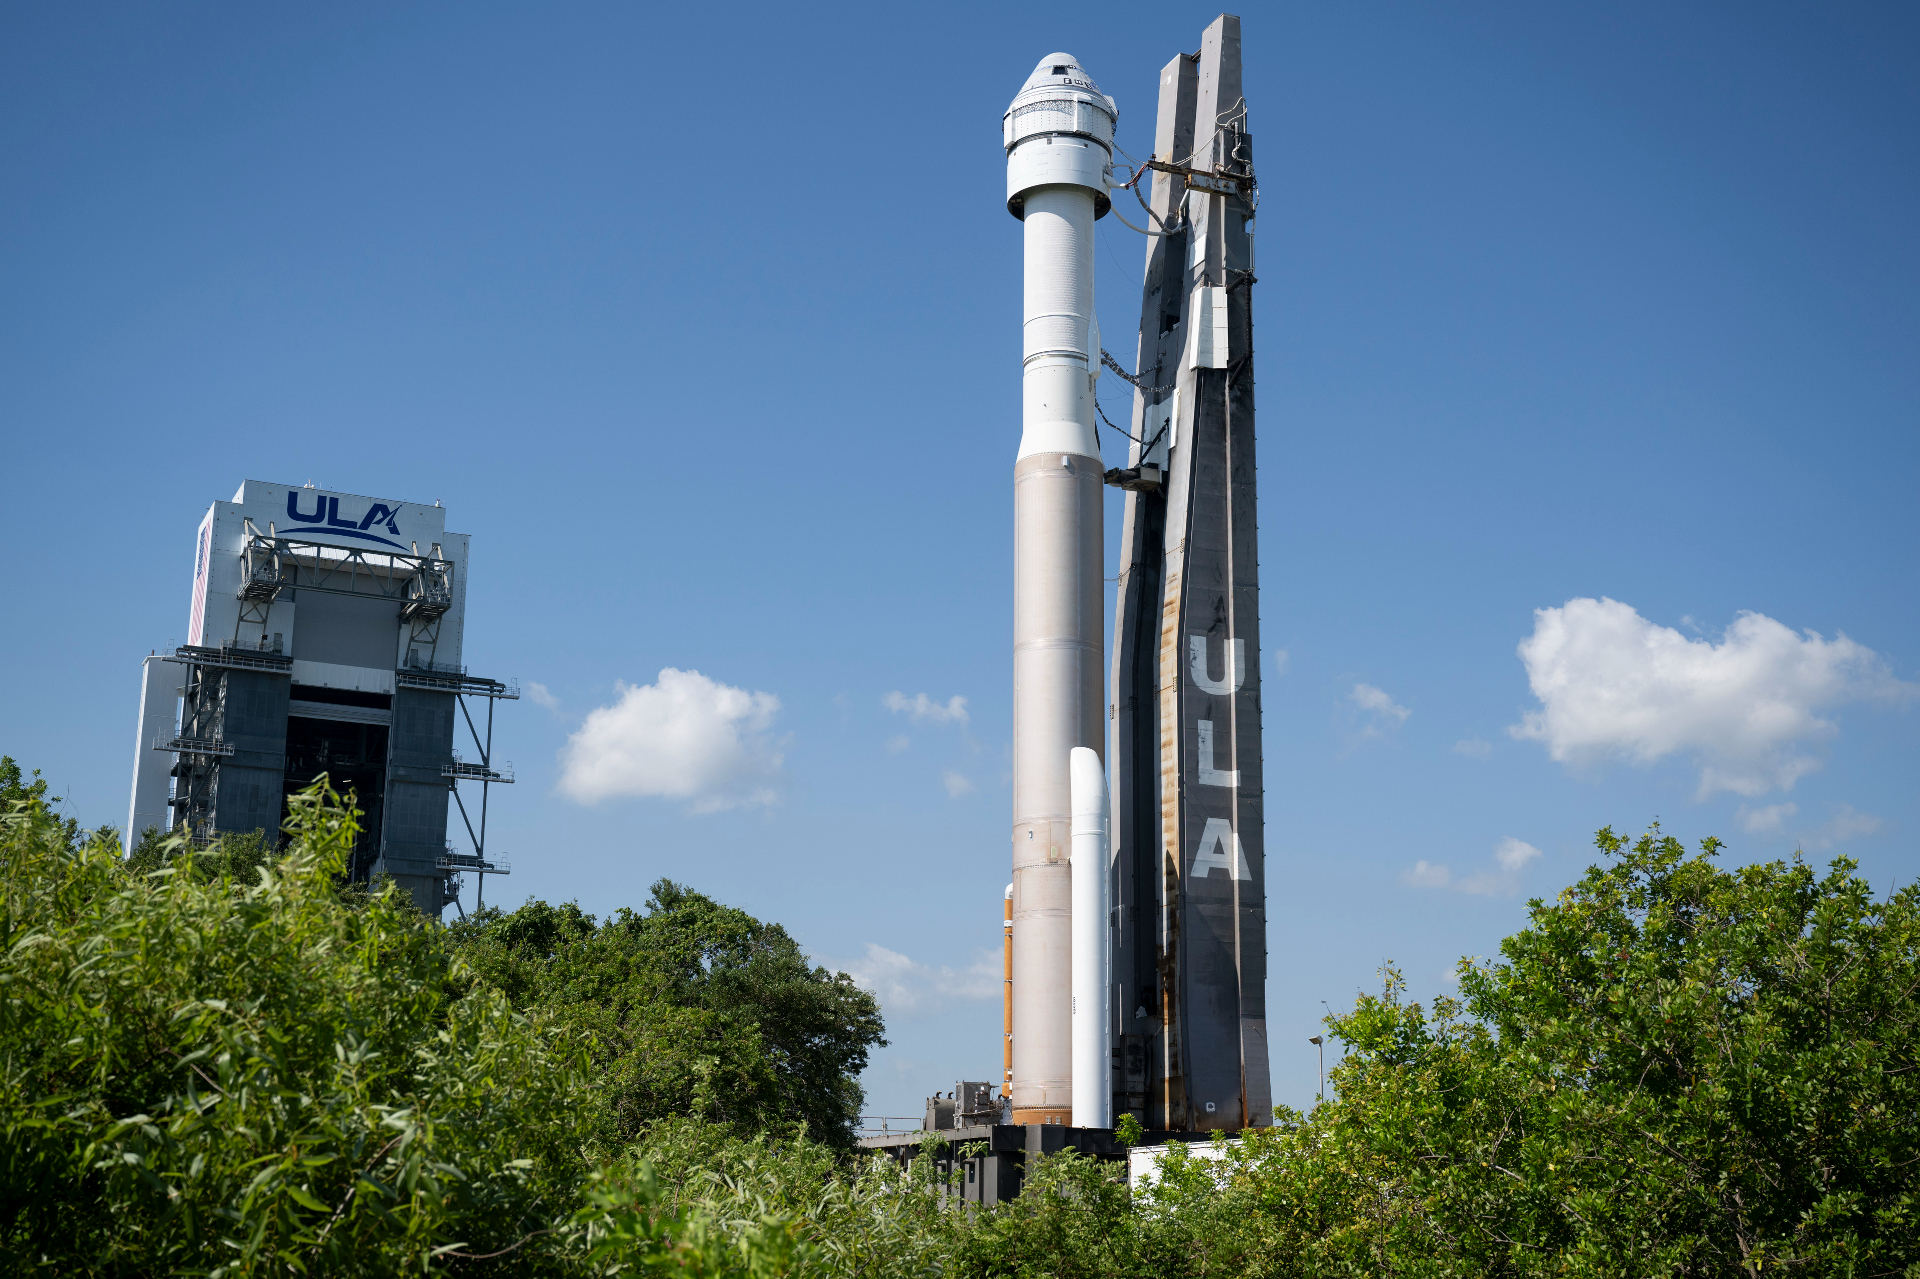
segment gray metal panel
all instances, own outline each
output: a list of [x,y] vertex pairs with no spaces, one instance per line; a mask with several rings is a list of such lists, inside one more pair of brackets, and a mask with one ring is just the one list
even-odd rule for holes
[[415,907],[425,914],[438,919],[445,907],[444,893],[445,879],[438,873],[427,875],[394,873],[393,878],[397,886],[412,897]]
[[437,642],[432,648],[430,660],[447,665],[461,665],[464,661],[464,615],[471,561],[470,534],[446,533],[443,549],[459,566],[453,577],[453,601],[437,633]]
[[[1265,910],[1260,741],[1258,598],[1250,307],[1251,275],[1247,267],[1246,206],[1218,196],[1193,200],[1197,236],[1204,236],[1207,253],[1195,258],[1193,286],[1225,286],[1230,300],[1226,367],[1194,369],[1194,432],[1189,464],[1192,479],[1180,635],[1184,672],[1181,721],[1182,835],[1188,1090],[1194,1127],[1233,1128],[1270,1121],[1270,1085],[1264,1051]],[[1250,158],[1243,134],[1220,127],[1243,117],[1238,18],[1223,14],[1203,36],[1196,104],[1195,167],[1214,167]],[[1222,650],[1217,684],[1191,660],[1190,645],[1196,635]],[[1225,681],[1228,653],[1235,644],[1245,652],[1243,666]],[[1200,757],[1201,722],[1211,725],[1212,761]],[[1261,1055],[1253,1062],[1245,1058],[1250,1045]]]
[[[1236,514],[1243,491],[1228,484],[1235,443],[1226,425],[1225,371],[1201,370],[1196,373],[1196,411],[1192,441],[1184,588],[1177,641],[1183,682],[1180,718],[1184,1023],[1187,1084],[1196,1126],[1242,1127],[1239,962],[1242,895],[1258,899],[1258,882],[1240,878],[1259,861],[1259,800],[1240,765],[1243,745],[1258,759],[1258,671],[1234,669],[1229,656],[1237,646],[1250,651],[1240,664],[1251,668],[1259,651],[1248,632],[1257,628],[1236,581]],[[1209,668],[1202,670],[1194,652],[1197,638]],[[1204,759],[1200,748],[1203,732],[1209,748]],[[1235,778],[1234,785],[1208,779]]]
[[[1154,1032],[1146,1063],[1149,1125],[1186,1129],[1230,1129],[1272,1122],[1264,1014],[1265,930],[1258,619],[1248,208],[1240,199],[1203,195],[1190,201],[1191,235],[1159,238],[1150,246],[1138,362],[1145,386],[1179,385],[1177,393],[1136,397],[1135,433],[1151,438],[1155,404],[1173,398],[1177,415],[1162,494],[1128,493],[1114,674],[1116,806],[1121,967],[1123,1032]],[[1207,29],[1198,61],[1178,57],[1163,74],[1157,154],[1178,160],[1190,145],[1195,169],[1251,163],[1243,131],[1225,135],[1218,126],[1242,121],[1238,19],[1224,15]],[[1196,286],[1226,290],[1228,351],[1222,367],[1182,368]],[[1117,1079],[1131,1106],[1138,1093],[1124,1062]],[[1155,181],[1155,205],[1174,182]]]
[[260,834],[270,841],[277,839],[281,820],[283,773],[277,769],[251,768],[223,761],[217,768],[211,787],[211,825],[222,835]]
[[392,669],[398,660],[400,625],[398,601],[306,590],[298,593],[291,654],[302,661]]
[[282,819],[289,675],[277,673],[231,669],[218,672],[218,738],[235,749],[215,766],[210,813],[211,823],[218,832],[237,834],[259,831],[271,839],[277,837]]
[[450,788],[440,769],[451,761],[456,709],[453,694],[402,687],[394,690],[380,862],[375,867],[402,880],[424,912],[437,917],[442,909],[438,887],[429,891],[424,880],[442,881],[436,862],[445,851]]

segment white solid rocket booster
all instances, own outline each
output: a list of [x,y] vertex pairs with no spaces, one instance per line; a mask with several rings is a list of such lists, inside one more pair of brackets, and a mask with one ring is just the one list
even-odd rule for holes
[[1011,1122],[1074,1124],[1072,810],[1068,757],[1078,747],[1104,755],[1102,466],[1094,427],[1093,382],[1099,371],[1099,341],[1093,313],[1093,222],[1107,212],[1116,108],[1070,54],[1055,54],[1041,61],[1004,116],[1003,140],[1008,156],[1008,209],[1024,222],[1023,424],[1015,468],[1014,741],[1013,778],[1013,1059]]
[[1072,1086],[1073,1122],[1078,1127],[1111,1128],[1113,1103],[1109,958],[1109,809],[1105,771],[1097,753],[1081,746],[1070,753],[1072,824]]

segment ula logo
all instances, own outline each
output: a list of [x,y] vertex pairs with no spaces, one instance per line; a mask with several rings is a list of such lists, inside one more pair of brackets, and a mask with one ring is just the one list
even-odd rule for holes
[[289,489],[287,503],[287,518],[297,523],[323,526],[330,535],[354,538],[389,545],[401,550],[409,549],[400,544],[367,531],[376,524],[383,524],[388,531],[398,536],[397,511],[382,503],[374,502],[361,520],[342,519],[339,514],[339,499],[315,494],[315,507],[311,514],[303,513],[299,508],[301,490]]

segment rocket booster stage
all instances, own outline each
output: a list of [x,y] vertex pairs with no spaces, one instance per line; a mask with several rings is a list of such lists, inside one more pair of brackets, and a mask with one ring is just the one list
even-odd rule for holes
[[1014,745],[1013,772],[1013,1058],[1011,1122],[1073,1124],[1072,821],[1069,760],[1074,748],[1090,748],[1104,759],[1102,465],[1094,425],[1093,383],[1100,369],[1100,344],[1093,312],[1093,222],[1107,212],[1116,109],[1072,56],[1056,53],[1041,62],[1004,115],[1009,211],[1024,222],[1023,429],[1015,466]]

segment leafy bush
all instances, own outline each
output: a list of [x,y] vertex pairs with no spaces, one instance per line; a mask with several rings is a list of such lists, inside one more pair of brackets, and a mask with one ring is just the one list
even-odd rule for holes
[[589,1205],[575,1218],[581,1245],[611,1273],[629,1273],[644,1265],[679,1268],[674,1273],[722,1276],[792,1275],[818,1279],[848,1275],[868,1279],[903,1279],[947,1273],[954,1245],[968,1223],[926,1154],[904,1171],[887,1157],[853,1157],[798,1132],[737,1137],[724,1127],[685,1118],[657,1121],[625,1156],[597,1171]]
[[[871,995],[808,965],[785,932],[663,881],[643,916],[624,911],[602,928],[573,908],[534,904],[448,931],[418,915],[406,895],[341,888],[357,817],[321,786],[297,799],[282,852],[261,837],[226,839],[203,851],[151,832],[125,861],[113,830],[86,835],[54,813],[45,782],[6,760],[0,771],[4,912],[0,925],[0,1269],[70,1274],[385,1274],[486,1264],[489,1273],[609,1273],[669,1264],[687,1273],[772,1273],[837,1251],[754,1225],[724,1195],[784,1169],[784,1187],[836,1185],[860,1094],[854,1077],[882,1029]],[[798,1138],[757,1146],[740,1136],[774,1124],[823,1133],[835,1146]],[[703,1150],[733,1170],[731,1183],[693,1175],[686,1159]],[[656,1160],[673,1171],[667,1198],[649,1197]]]
[[206,848],[194,848],[178,837],[170,837],[151,825],[143,832],[126,859],[125,868],[132,873],[147,873],[169,867],[207,883],[224,880],[248,887],[258,881],[259,873],[280,857],[277,842],[256,831],[243,834],[223,833]]
[[241,1275],[259,1273],[389,1274],[503,1249],[497,1272],[548,1273],[586,1174],[579,1046],[546,1033],[484,987],[450,1001],[455,965],[443,932],[390,892],[349,908],[333,890],[353,841],[354,821],[330,794],[310,792],[296,801],[288,852],[249,883],[188,872],[177,847],[156,872],[128,873],[110,836],[79,840],[35,797],[1,815],[0,1018],[0,1251],[11,1273]]

